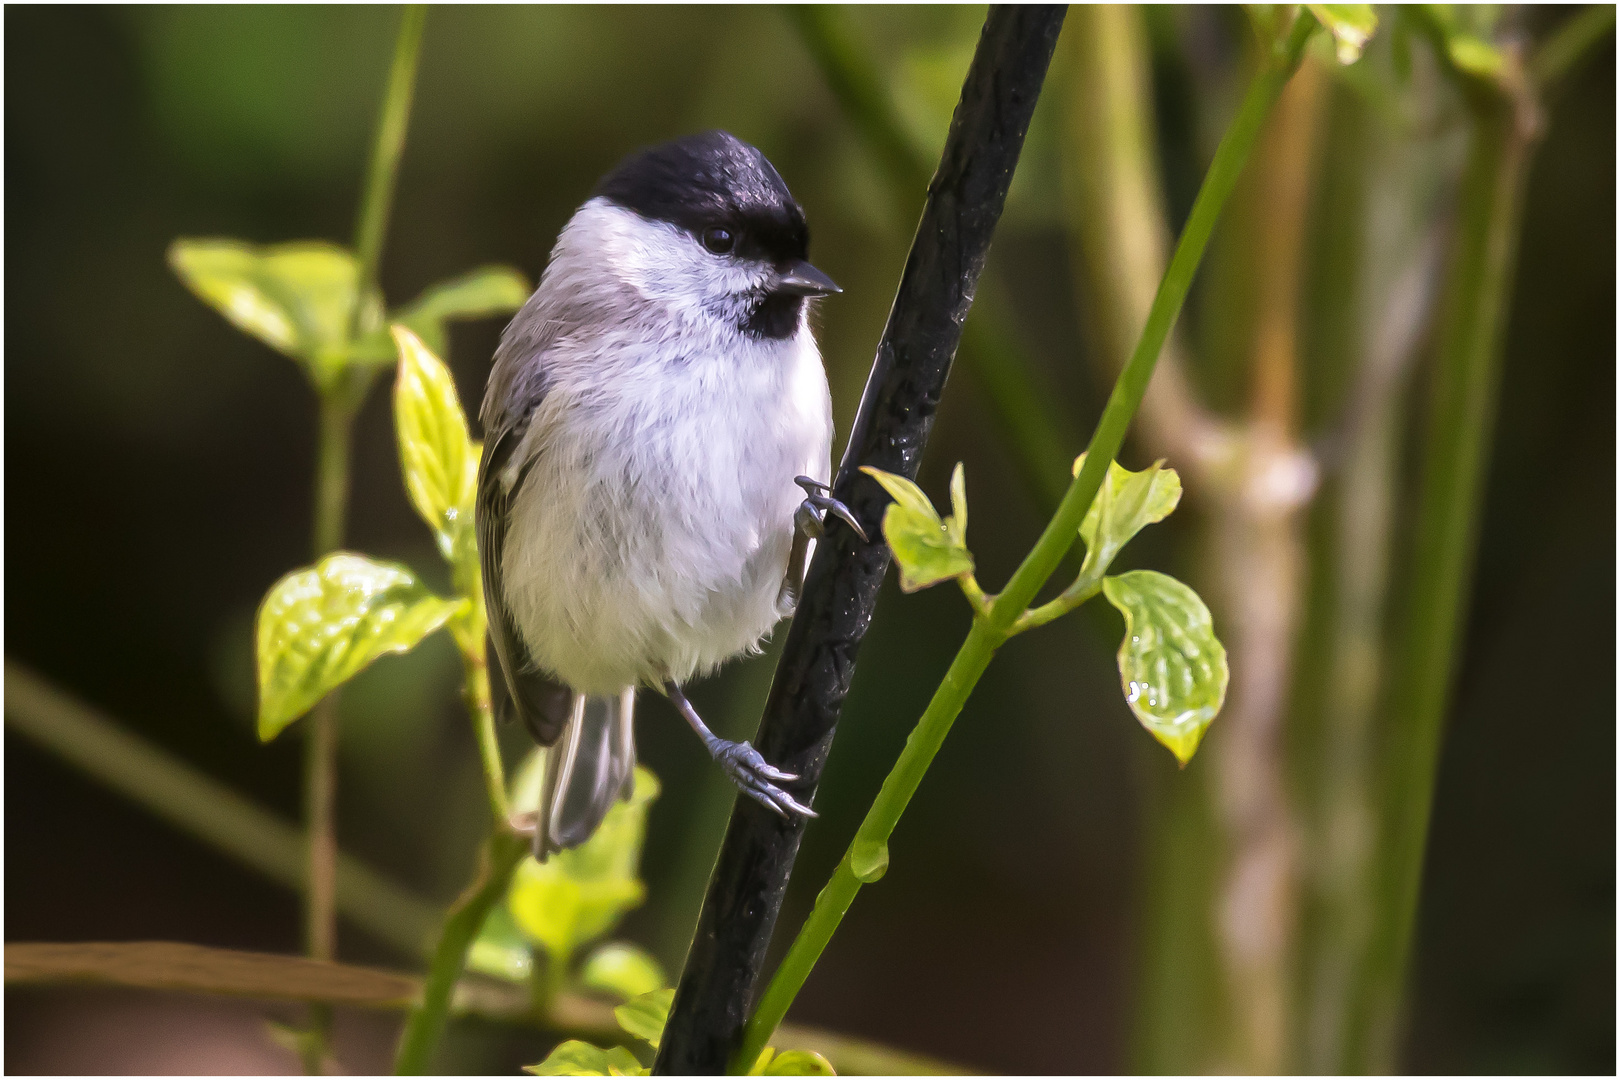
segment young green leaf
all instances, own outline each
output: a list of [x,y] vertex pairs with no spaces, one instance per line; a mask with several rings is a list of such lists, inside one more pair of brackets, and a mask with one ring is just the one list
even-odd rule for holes
[[1214,634],[1210,612],[1194,591],[1172,577],[1153,571],[1136,571],[1103,579],[1103,594],[1125,617],[1126,633],[1117,657],[1126,700],[1141,723],[1185,765],[1191,759],[1204,733],[1223,705],[1229,675],[1225,650]]
[[[520,273],[508,267],[491,266],[480,268],[428,288],[415,301],[389,314],[389,323],[403,325],[419,337],[428,350],[441,357],[449,347],[448,322],[511,313],[521,307],[531,292],[527,279]],[[357,362],[386,363],[395,359],[395,345],[387,330],[383,329],[366,335],[354,345],[352,356]]]
[[762,1074],[768,1076],[833,1076],[837,1075],[830,1062],[817,1052],[805,1050],[788,1050],[775,1054],[770,1058]]
[[864,465],[861,470],[874,478],[895,500],[885,511],[882,525],[884,534],[899,568],[901,588],[907,593],[972,572],[974,568],[973,557],[965,546],[966,510],[965,485],[962,478],[962,466],[958,464],[952,479],[953,513],[948,523],[941,520],[925,494],[909,479]]
[[468,954],[467,968],[483,975],[525,985],[533,972],[533,958],[531,948],[517,927],[508,909],[504,905],[496,904],[490,911]]
[[431,351],[442,355],[447,346],[446,323],[451,320],[471,319],[514,312],[526,302],[532,290],[524,275],[508,267],[487,265],[431,287],[399,312],[395,321],[402,323],[412,330]]
[[596,949],[587,959],[581,969],[579,980],[582,987],[627,1000],[658,990],[667,984],[666,974],[655,958],[645,950],[625,942],[610,942]]
[[[1094,580],[1105,572],[1119,551],[1144,527],[1167,517],[1178,505],[1182,490],[1178,474],[1160,461],[1142,472],[1132,472],[1111,461],[1105,480],[1080,527],[1080,534],[1088,548],[1082,573]],[[1077,476],[1087,455],[1082,454],[1074,461],[1073,472]]]
[[539,1076],[649,1076],[650,1070],[643,1066],[630,1051],[622,1047],[613,1047],[605,1050],[579,1040],[568,1040],[555,1048],[541,1064],[523,1067],[525,1072]]
[[406,652],[465,607],[465,600],[445,600],[428,591],[403,565],[374,562],[357,555],[337,553],[308,568],[287,574],[271,588],[258,610],[255,634],[259,693],[258,733],[267,742],[326,695],[383,654]]
[[432,529],[443,557],[454,562],[463,539],[474,527],[474,505],[479,456],[476,444],[469,438],[466,419],[449,369],[409,329],[395,324],[392,331],[398,349],[399,363],[394,396],[396,431],[406,489],[417,512]]
[[[300,241],[261,248],[229,239],[179,239],[169,249],[169,263],[185,284],[237,327],[303,364],[309,378],[320,389],[331,387],[341,375],[349,359],[348,344],[358,272],[351,252],[321,241]],[[362,332],[368,332],[381,325],[383,300],[375,293],[367,297],[359,318]]]
[[658,1047],[674,997],[674,988],[667,988],[653,991],[639,996],[614,1009],[614,1016],[621,1027],[628,1033],[651,1044],[654,1048]]
[[[582,946],[608,932],[624,913],[642,903],[646,890],[637,875],[648,804],[658,796],[659,784],[651,772],[638,766],[632,797],[614,805],[595,834],[581,846],[555,854],[544,864],[529,859],[519,866],[507,902],[515,921],[526,937],[544,947],[555,962],[565,962]],[[513,804],[519,812],[527,807]]]
[[1343,65],[1354,64],[1360,57],[1363,49],[1377,28],[1377,17],[1371,4],[1309,4],[1308,8],[1318,21],[1333,36],[1338,62]]

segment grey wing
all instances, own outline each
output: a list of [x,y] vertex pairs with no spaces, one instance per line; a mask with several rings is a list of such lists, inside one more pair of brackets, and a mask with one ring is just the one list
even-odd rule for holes
[[545,318],[547,305],[543,285],[508,326],[497,351],[481,413],[486,433],[477,486],[476,522],[491,647],[506,695],[497,695],[501,720],[519,719],[540,745],[552,746],[562,734],[573,710],[572,689],[537,669],[513,621],[505,596],[501,570],[510,508],[527,477],[527,468],[512,477],[508,475],[510,464],[527,431],[535,407],[544,394],[541,358],[562,328],[557,320]]
[[551,746],[561,735],[572,711],[573,690],[537,669],[514,623],[506,603],[501,572],[501,560],[506,537],[508,512],[512,497],[525,479],[522,475],[507,489],[501,477],[523,430],[501,432],[486,441],[480,469],[476,508],[479,549],[491,647],[506,695],[497,695],[499,717],[503,721],[518,719],[540,745]]

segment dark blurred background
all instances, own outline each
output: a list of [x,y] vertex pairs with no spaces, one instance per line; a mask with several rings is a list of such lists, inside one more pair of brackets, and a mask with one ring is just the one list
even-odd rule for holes
[[[254,738],[250,629],[256,603],[276,577],[308,560],[315,412],[296,366],[237,332],[185,291],[163,262],[175,236],[350,240],[361,175],[398,16],[394,7],[9,8],[6,12],[6,651],[168,750],[290,818],[298,813],[299,744]],[[1614,1067],[1615,75],[1611,40],[1558,103],[1531,177],[1466,647],[1435,801],[1405,1065],[1426,1072],[1611,1072]],[[1000,1072],[1112,1072],[1126,1069],[1144,788],[1180,779],[1120,701],[1113,612],[1086,613],[1009,645],[977,690],[895,838],[893,870],[860,898],[796,1007],[793,1017]],[[636,145],[721,126],[765,150],[808,210],[815,260],[846,288],[820,315],[841,449],[908,245],[875,172],[787,22],[767,8],[434,8],[381,280],[393,303],[471,266],[504,261],[537,278],[555,234],[600,174]],[[6,739],[6,941],[166,939],[290,953],[300,948],[297,900],[8,732]],[[468,878],[485,811],[452,648],[441,636],[364,674],[344,697],[340,816],[342,846],[440,902]],[[4,1065],[9,1072],[264,1071],[293,1066],[263,1035],[258,1005],[115,991],[8,990]],[[968,626],[965,606],[947,589],[904,597],[892,586],[878,608],[781,925],[798,925]],[[1101,378],[1078,325],[1060,208],[1052,101],[1043,101],[992,257],[1021,338],[1070,413],[1088,426],[1101,408]],[[677,970],[729,803],[703,753],[660,699],[645,699],[641,756],[663,779],[643,862],[650,898],[621,931]],[[965,460],[982,581],[1000,583],[1044,521],[968,381],[955,380],[920,479],[937,496],[954,461]],[[905,120],[925,147],[939,146],[984,9],[866,8],[849,16],[887,67]],[[440,559],[403,495],[384,385],[361,414],[348,547],[409,564],[444,589]],[[770,656],[734,665],[693,696],[733,738],[752,731],[770,671]],[[509,1070],[544,1055],[542,1035],[458,1027],[445,1066]],[[499,321],[457,326],[450,357],[465,402],[479,401]],[[356,1072],[385,1068],[394,1019],[344,1014],[338,1054]],[[1174,519],[1131,547],[1130,565],[1180,566],[1191,530]],[[396,966],[407,960],[345,925],[341,957]],[[1195,189],[1203,160],[1192,153],[1165,158],[1172,202]],[[1160,85],[1165,131],[1191,130],[1190,104]]]

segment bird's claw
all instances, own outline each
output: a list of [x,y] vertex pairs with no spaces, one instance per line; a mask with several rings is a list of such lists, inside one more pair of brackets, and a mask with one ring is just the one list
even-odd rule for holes
[[795,515],[796,525],[804,535],[818,538],[825,533],[825,514],[831,514],[842,520],[865,542],[870,542],[867,534],[846,504],[830,495],[831,488],[806,476],[795,477],[795,483],[806,491],[806,496]]
[[750,744],[717,739],[712,749],[714,758],[740,790],[784,818],[790,818],[795,815],[806,818],[817,817],[816,813],[779,787],[776,782],[791,782],[798,779],[798,775],[781,771],[768,764]]

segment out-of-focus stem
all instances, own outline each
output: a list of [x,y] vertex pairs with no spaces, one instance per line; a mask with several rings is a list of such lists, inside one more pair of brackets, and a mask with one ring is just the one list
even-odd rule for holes
[[[1151,305],[1166,262],[1171,239],[1156,161],[1148,50],[1138,10],[1121,5],[1081,5],[1072,10],[1066,39],[1071,61],[1064,158],[1064,182],[1072,242],[1076,246],[1082,309],[1091,313],[1091,329],[1097,352],[1113,373],[1123,364]],[[1234,434],[1196,401],[1188,381],[1179,334],[1171,334],[1142,404],[1137,435],[1155,456],[1162,456],[1197,478],[1188,490],[1207,494],[1205,481],[1217,477],[1233,449]]]
[[1258,214],[1250,220],[1255,230],[1256,311],[1250,404],[1237,487],[1219,496],[1213,510],[1217,591],[1233,675],[1220,738],[1212,745],[1214,806],[1226,856],[1216,884],[1213,910],[1229,1025],[1219,1065],[1231,1071],[1262,1074],[1288,1072],[1294,944],[1297,916],[1299,829],[1286,782],[1282,732],[1292,679],[1292,654],[1302,592],[1303,546],[1301,510],[1315,491],[1315,463],[1298,447],[1297,336],[1303,246],[1322,74],[1308,61],[1282,96],[1257,156],[1253,176]]
[[[6,725],[217,852],[295,891],[304,888],[308,871],[307,840],[293,825],[128,731],[112,719],[54,685],[30,669],[8,658],[4,666]],[[337,907],[355,925],[408,958],[420,956],[437,918],[433,907],[350,856],[339,852],[336,859]]]
[[1494,420],[1502,336],[1520,227],[1524,181],[1539,121],[1529,88],[1515,85],[1511,77],[1499,87],[1471,86],[1472,133],[1438,337],[1403,624],[1398,635],[1389,705],[1389,737],[1382,761],[1384,777],[1376,917],[1365,996],[1351,1015],[1348,1070],[1387,1071],[1394,1065],[1400,1003],[1421,882],[1423,858],[1441,741],[1454,676],[1475,547],[1477,522]]

